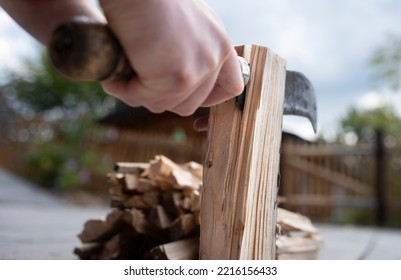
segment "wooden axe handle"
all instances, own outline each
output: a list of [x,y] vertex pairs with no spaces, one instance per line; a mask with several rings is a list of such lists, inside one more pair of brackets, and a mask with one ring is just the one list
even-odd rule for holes
[[55,68],[64,76],[70,79],[78,81],[101,81],[117,79],[128,79],[135,75],[135,71],[132,68],[120,44],[117,39],[105,23],[99,23],[88,18],[80,16],[81,17],[75,17],[63,23],[53,32],[49,47],[49,52],[50,58]]

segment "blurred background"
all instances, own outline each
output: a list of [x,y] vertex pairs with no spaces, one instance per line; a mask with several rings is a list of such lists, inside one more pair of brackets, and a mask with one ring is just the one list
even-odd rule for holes
[[[301,71],[312,81],[317,95],[319,124],[316,136],[307,120],[294,117],[284,117],[280,194],[286,208],[305,214],[314,221],[322,222],[401,227],[401,91],[401,2],[396,0],[339,1],[288,0],[274,1],[254,0],[230,2],[207,0],[224,22],[234,45],[251,44],[265,45],[287,60],[287,69]],[[192,117],[182,118],[170,113],[154,115],[141,108],[129,108],[106,95],[96,83],[72,83],[58,76],[49,65],[45,49],[14,23],[6,13],[0,9],[0,167],[54,192],[63,194],[72,191],[83,190],[105,195],[107,191],[106,173],[111,171],[116,161],[146,162],[157,154],[163,154],[178,162],[203,161],[206,134],[193,132],[192,123],[196,116],[205,114],[208,110],[200,110]]]

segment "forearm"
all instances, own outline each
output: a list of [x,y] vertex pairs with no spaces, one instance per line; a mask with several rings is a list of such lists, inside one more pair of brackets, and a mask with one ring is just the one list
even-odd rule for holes
[[101,21],[105,21],[103,15],[93,1],[87,0],[7,0],[0,0],[0,4],[9,15],[20,25],[33,36],[47,46],[51,35],[53,31],[60,23],[73,16],[84,15]]

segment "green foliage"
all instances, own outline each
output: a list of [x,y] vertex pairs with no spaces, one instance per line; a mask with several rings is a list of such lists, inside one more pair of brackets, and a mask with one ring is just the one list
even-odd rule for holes
[[401,119],[400,117],[392,106],[388,105],[388,106],[379,107],[368,110],[361,110],[354,107],[350,108],[345,116],[340,121],[341,129],[338,135],[338,140],[343,140],[346,134],[353,133],[357,138],[357,142],[367,142],[371,141],[375,131],[379,130],[387,134],[393,135],[401,141]]
[[[353,107],[349,109],[347,113],[340,121],[340,129],[337,133],[337,140],[343,142],[347,142],[347,137],[355,143],[371,141],[374,136],[374,132],[378,130],[396,137],[400,142],[401,138],[401,118],[391,104],[368,110],[363,110]],[[395,92],[401,89],[401,36],[393,34],[389,34],[386,41],[382,46],[378,47],[371,57],[370,62],[371,67],[375,70],[377,79],[383,82],[387,85]]]
[[[17,114],[26,119],[35,118],[39,125],[32,123],[23,129],[30,135],[24,140],[30,147],[30,152],[26,157],[26,168],[21,168],[29,171],[28,177],[45,187],[64,189],[80,186],[90,179],[91,173],[105,173],[105,166],[100,155],[96,154],[90,147],[87,142],[94,143],[98,140],[94,133],[96,126],[96,119],[110,111],[114,103],[114,99],[103,92],[101,86],[97,83],[78,83],[67,80],[56,73],[48,62],[47,55],[43,54],[39,63],[34,61],[25,61],[23,69],[8,74],[8,81],[0,89],[6,95],[11,106]],[[40,124],[46,121],[46,125]]]
[[24,69],[20,69],[19,72],[12,72],[8,74],[8,82],[0,88],[5,93],[14,109],[23,114],[27,112],[38,113],[42,113],[57,108],[61,108],[70,114],[75,113],[81,114],[83,113],[98,116],[106,113],[113,101],[113,99],[104,92],[98,82],[72,82],[64,78],[55,72],[49,61],[47,54],[43,52],[40,63],[33,61],[25,60],[24,65]]
[[372,226],[375,225],[375,215],[373,211],[370,211],[366,209],[356,208],[351,208],[346,210],[345,214],[340,222],[343,224],[351,224],[364,225],[368,225]]
[[57,121],[53,125],[55,136],[52,141],[44,141],[36,145],[33,151],[27,155],[26,159],[28,170],[32,170],[28,176],[30,178],[44,187],[62,189],[67,189],[81,186],[89,180],[92,174],[96,173],[100,174],[106,172],[106,164],[102,162],[101,157],[88,147],[90,143],[95,143],[98,136],[93,127],[93,120],[89,118],[84,119],[82,118],[78,121],[64,120]]
[[374,52],[369,62],[376,71],[376,78],[381,81],[390,86],[395,92],[401,89],[401,37],[394,34],[389,34],[386,42]]

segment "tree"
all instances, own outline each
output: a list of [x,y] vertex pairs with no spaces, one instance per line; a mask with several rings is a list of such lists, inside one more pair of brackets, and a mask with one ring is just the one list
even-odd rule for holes
[[114,98],[104,93],[100,85],[94,82],[88,83],[76,83],[65,79],[55,72],[47,59],[47,55],[43,53],[39,62],[32,60],[25,60],[24,67],[18,72],[9,72],[7,81],[0,89],[4,93],[15,112],[23,118],[33,117],[43,123],[38,125],[30,124],[26,127],[20,128],[29,135],[23,139],[30,147],[31,152],[26,155],[25,161],[29,171],[28,176],[36,182],[45,187],[63,189],[81,186],[94,173],[103,173],[105,166],[102,162],[101,156],[87,146],[87,142],[96,143],[97,132],[94,128],[97,119],[110,111],[115,103]]
[[81,114],[89,115],[97,117],[106,113],[114,103],[114,99],[104,93],[100,85],[95,82],[88,82],[84,83],[72,82],[65,79],[55,72],[48,59],[47,55],[43,52],[39,63],[33,60],[24,60],[24,67],[17,72],[12,72],[8,73],[8,81],[0,88],[6,95],[15,111],[23,115],[30,114],[47,113],[52,110],[57,110],[62,112],[63,116]]
[[[385,133],[393,136],[400,141],[401,139],[401,119],[394,107],[391,104],[366,110],[351,107],[346,114],[340,121],[340,129],[337,134],[337,140],[342,142],[354,144],[358,142],[364,142],[373,140],[374,132],[379,130]],[[389,34],[385,43],[374,51],[369,62],[375,73],[377,80],[388,86],[396,95],[401,88],[401,37],[394,34]]]
[[337,135],[338,140],[349,144],[353,144],[372,141],[376,131],[380,130],[386,134],[394,136],[399,141],[401,141],[401,118],[390,104],[386,106],[379,107],[367,110],[358,109],[354,107],[350,108],[347,113],[340,121],[341,128]]
[[401,37],[394,34],[388,35],[386,43],[376,49],[373,54],[370,60],[370,64],[376,72],[376,78],[381,81],[388,85],[392,90],[397,91],[401,89]]

